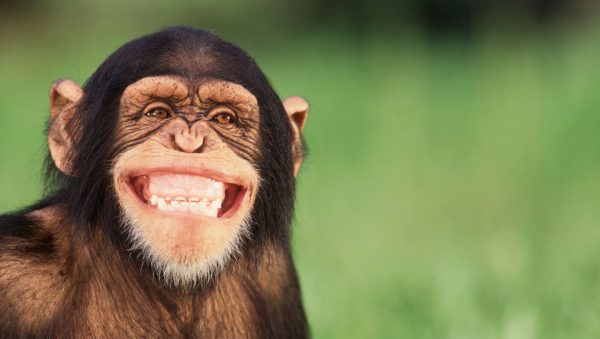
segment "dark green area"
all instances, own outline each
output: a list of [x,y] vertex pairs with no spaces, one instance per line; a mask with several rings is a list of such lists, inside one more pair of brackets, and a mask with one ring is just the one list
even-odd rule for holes
[[[600,70],[599,26],[582,23],[561,27],[504,32],[493,25],[481,25],[468,41],[448,37],[434,41],[409,28],[392,34],[366,30],[359,38],[340,30],[292,29],[280,12],[270,12],[265,24],[259,17],[268,6],[262,1],[254,8],[241,1],[225,15],[216,11],[224,6],[213,0],[200,6],[182,0],[168,8],[151,1],[147,8],[138,0],[124,6],[114,0],[89,7],[66,1],[60,9],[43,0],[36,11],[3,17],[0,35],[0,212],[9,211],[33,202],[41,195],[40,169],[45,152],[44,127],[48,115],[47,94],[53,80],[66,76],[82,83],[116,47],[132,38],[176,22],[208,27],[247,49],[255,57],[281,96],[304,95],[312,104],[305,132],[310,151],[300,176],[293,246],[314,338],[590,338],[600,337]],[[275,31],[279,22],[287,30]]]

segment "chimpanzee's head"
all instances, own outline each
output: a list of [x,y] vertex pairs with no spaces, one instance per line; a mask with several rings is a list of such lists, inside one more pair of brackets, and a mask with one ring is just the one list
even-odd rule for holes
[[235,252],[250,253],[266,243],[287,247],[290,221],[293,213],[294,181],[302,160],[301,133],[309,105],[300,97],[291,97],[282,103],[257,65],[244,51],[208,32],[191,28],[175,27],[142,37],[126,44],[111,55],[91,77],[83,89],[71,80],[56,81],[51,90],[51,118],[48,136],[53,168],[60,170],[54,183],[75,224],[82,233],[90,233],[96,228],[103,228],[114,241],[134,250],[146,260],[165,282],[174,285],[188,285],[209,277],[229,261]]

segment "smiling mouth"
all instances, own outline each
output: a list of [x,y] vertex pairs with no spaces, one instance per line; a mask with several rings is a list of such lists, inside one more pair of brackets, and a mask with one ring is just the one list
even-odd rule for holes
[[126,182],[129,188],[139,200],[148,207],[161,212],[192,215],[214,218],[225,218],[234,214],[239,207],[247,189],[240,185],[220,181],[207,177],[196,175],[172,173],[157,173],[126,177]]

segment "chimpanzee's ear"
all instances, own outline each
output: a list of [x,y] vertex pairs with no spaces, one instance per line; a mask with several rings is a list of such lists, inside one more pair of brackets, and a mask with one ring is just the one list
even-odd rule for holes
[[78,84],[71,80],[58,80],[53,83],[50,92],[50,123],[48,131],[48,142],[50,152],[55,164],[59,170],[68,175],[71,173],[66,157],[72,144],[72,126],[69,125],[77,106],[84,94],[82,89]]
[[305,124],[309,108],[309,104],[303,97],[293,96],[284,100],[283,104],[291,123],[294,135],[294,138],[292,147],[292,151],[294,163],[294,175],[297,176],[303,160],[303,148],[301,135]]

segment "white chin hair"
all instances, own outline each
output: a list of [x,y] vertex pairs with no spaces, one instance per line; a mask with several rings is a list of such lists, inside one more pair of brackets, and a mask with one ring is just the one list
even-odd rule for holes
[[138,226],[134,218],[125,208],[121,208],[123,217],[122,224],[124,227],[124,231],[131,244],[130,251],[139,251],[142,265],[147,264],[151,266],[156,277],[163,285],[175,288],[192,288],[201,284],[211,281],[222,268],[234,257],[238,254],[244,239],[250,235],[249,230],[250,218],[246,217],[236,231],[225,248],[218,253],[212,253],[199,257],[188,256],[182,255],[180,260],[170,259],[163,255],[152,247]]

